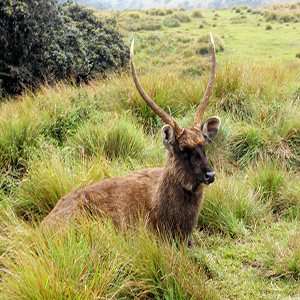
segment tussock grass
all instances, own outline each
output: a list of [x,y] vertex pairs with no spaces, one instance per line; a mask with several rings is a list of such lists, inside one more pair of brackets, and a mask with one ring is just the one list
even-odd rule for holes
[[39,130],[38,125],[34,124],[26,115],[24,118],[19,118],[8,120],[2,121],[0,124],[0,165],[4,167],[9,166],[14,169],[23,169],[26,167],[25,162],[35,148],[38,141],[38,136]]
[[[23,178],[22,182],[16,188],[16,195],[11,201],[16,213],[26,218],[33,219],[45,217],[52,209],[60,198],[72,190],[84,187],[93,181],[103,178],[108,173],[105,171],[105,159],[91,162],[82,160],[81,162],[68,155],[64,155],[54,150],[49,154],[42,157],[36,157],[30,164],[29,172]],[[103,167],[102,174],[99,167],[95,171],[96,163]]]
[[233,237],[239,236],[246,232],[249,229],[253,228],[268,215],[268,213],[265,206],[258,201],[258,196],[246,182],[245,178],[241,178],[238,174],[231,176],[223,176],[219,173],[218,178],[218,185],[214,185],[206,189],[205,200],[199,218],[199,226],[206,231],[209,231],[215,233],[219,232],[223,234],[227,234]]
[[[209,34],[205,34],[201,36],[197,39],[198,47],[196,50],[196,54],[207,55],[205,54],[211,55],[212,50],[211,47],[211,39]],[[225,45],[223,41],[222,41],[220,37],[215,35],[214,38],[216,52],[220,52],[224,51],[225,47]]]
[[258,163],[257,167],[249,171],[250,172],[254,188],[262,201],[268,206],[271,212],[277,216],[284,216],[292,219],[297,218],[299,210],[300,201],[296,186],[298,182],[297,175],[289,173],[276,161],[263,161]]
[[203,15],[201,10],[194,10],[192,14],[192,17],[195,18],[203,18]]
[[[142,157],[145,154],[147,146],[147,141],[144,136],[142,129],[133,119],[128,116],[120,116],[116,114],[112,118],[109,114],[105,114],[97,120],[86,124],[78,129],[77,133],[71,137],[69,143],[72,148],[81,147],[84,155],[93,156],[97,156],[98,153],[105,155],[108,159],[121,158],[124,160],[132,158]],[[103,125],[99,127],[99,123]]]
[[[205,282],[207,278],[201,265],[191,260],[186,249],[182,248],[178,249],[175,244],[158,243],[157,238],[141,226],[138,231],[128,234],[116,231],[110,222],[88,222],[84,220],[80,227],[73,225],[67,230],[59,231],[53,236],[48,233],[38,232],[33,235],[28,234],[22,238],[23,242],[19,249],[14,249],[14,259],[10,259],[6,253],[1,258],[2,270],[6,271],[1,278],[2,288],[0,292],[1,297],[8,298],[30,297],[51,299],[59,296],[73,299],[92,298],[96,297],[149,299],[150,298],[181,299],[194,297],[198,299],[214,298],[215,294],[210,286]],[[29,228],[28,233],[33,232]]]
[[232,128],[232,135],[230,140],[230,144],[232,156],[242,168],[250,163],[257,162],[259,158],[265,155],[266,151],[266,146],[269,142],[268,138],[270,134],[266,128],[262,128],[245,123],[241,123]]
[[280,230],[280,225],[275,225],[274,228],[277,232],[272,232],[267,238],[265,242],[267,247],[266,248],[267,252],[264,259],[263,258],[262,263],[265,269],[263,276],[269,278],[279,278],[283,280],[287,280],[291,279],[297,281],[299,281],[300,269],[299,235],[300,231],[299,224],[293,225],[288,223],[284,225],[287,230],[288,234],[281,235],[281,241],[277,243],[276,239]]

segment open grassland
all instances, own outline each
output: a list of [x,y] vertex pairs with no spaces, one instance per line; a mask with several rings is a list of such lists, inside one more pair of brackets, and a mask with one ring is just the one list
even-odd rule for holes
[[152,235],[143,225],[129,232],[118,232],[108,220],[80,220],[65,230],[59,230],[53,235],[39,231],[39,223],[52,209],[60,197],[72,190],[77,189],[104,178],[123,175],[131,171],[163,165],[165,154],[160,137],[161,120],[142,101],[129,74],[112,75],[79,87],[66,82],[44,87],[34,93],[28,91],[16,99],[3,99],[0,111],[0,299],[7,299],[194,299],[296,299],[300,298],[300,95],[300,59],[296,57],[300,50],[300,7],[297,3],[254,10],[245,7],[223,10],[190,12],[167,10],[112,12],[104,14],[114,15],[129,44],[134,35],[136,42],[136,65],[144,87],[160,106],[173,116],[181,126],[192,125],[196,106],[201,99],[209,78],[210,60],[207,34],[211,31],[216,39],[218,67],[214,91],[204,117],[219,115],[222,121],[221,130],[214,144],[207,146],[208,155],[217,175],[216,183],[206,188],[203,207],[192,240],[194,246],[190,249],[166,242]]

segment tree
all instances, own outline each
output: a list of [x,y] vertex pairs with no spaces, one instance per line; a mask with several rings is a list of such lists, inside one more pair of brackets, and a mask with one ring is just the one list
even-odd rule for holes
[[78,80],[87,80],[99,72],[103,73],[108,70],[115,70],[128,64],[129,52],[117,30],[114,19],[98,20],[91,11],[72,3],[58,4],[57,0],[0,0],[0,81],[4,90],[9,93],[16,93],[21,91],[24,86],[36,87],[45,80],[49,82],[72,77]]

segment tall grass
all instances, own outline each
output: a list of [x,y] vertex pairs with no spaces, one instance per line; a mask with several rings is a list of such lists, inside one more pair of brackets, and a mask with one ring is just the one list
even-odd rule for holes
[[127,159],[141,157],[146,154],[147,142],[143,133],[141,126],[134,122],[134,119],[129,116],[120,116],[116,114],[113,118],[108,115],[110,114],[105,114],[98,119],[92,122],[86,123],[82,127],[78,129],[77,133],[70,138],[70,144],[72,148],[81,147],[85,155],[96,156],[100,153],[110,159],[117,158]]
[[45,232],[38,232],[34,234],[21,237],[22,243],[18,249],[14,249],[14,256],[12,260],[6,253],[1,257],[2,272],[0,296],[4,298],[30,298],[43,299],[70,298],[74,299],[93,298],[101,298],[178,299],[194,298],[201,299],[212,299],[216,297],[215,293],[210,285],[206,283],[207,277],[203,271],[203,266],[190,259],[187,250],[165,243],[161,242],[143,227],[129,235],[121,232],[116,232],[114,227],[108,222],[88,222],[84,220],[80,227],[73,225],[67,230],[59,231],[53,236]]
[[205,192],[205,198],[199,219],[199,226],[203,229],[215,233],[219,232],[223,234],[228,234],[229,236],[236,237],[244,234],[248,229],[252,229],[265,218],[268,218],[268,211],[266,206],[262,204],[259,200],[258,194],[254,192],[252,188],[247,184],[245,179],[236,174],[233,176],[225,176],[221,174],[217,174],[218,180],[218,184],[207,188]]

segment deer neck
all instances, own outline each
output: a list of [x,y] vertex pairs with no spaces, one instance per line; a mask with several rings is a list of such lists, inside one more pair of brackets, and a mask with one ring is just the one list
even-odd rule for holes
[[194,187],[189,182],[185,182],[185,175],[176,162],[176,158],[168,155],[166,162],[161,175],[159,179],[153,200],[153,210],[155,214],[156,226],[161,230],[170,230],[175,235],[179,233],[180,236],[187,237],[189,236],[196,224],[201,207],[203,192],[203,186]]

